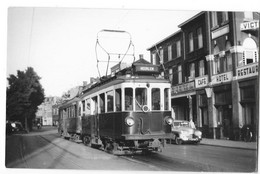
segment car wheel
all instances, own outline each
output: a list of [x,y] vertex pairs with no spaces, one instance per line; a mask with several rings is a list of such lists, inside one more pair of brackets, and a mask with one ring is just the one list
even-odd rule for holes
[[181,139],[178,137],[175,138],[175,142],[177,145],[181,145],[183,143],[182,139]]

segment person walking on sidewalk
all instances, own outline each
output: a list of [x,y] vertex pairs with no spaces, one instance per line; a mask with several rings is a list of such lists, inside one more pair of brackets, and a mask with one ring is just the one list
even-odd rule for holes
[[196,129],[195,125],[192,119],[192,117],[189,122],[189,127]]

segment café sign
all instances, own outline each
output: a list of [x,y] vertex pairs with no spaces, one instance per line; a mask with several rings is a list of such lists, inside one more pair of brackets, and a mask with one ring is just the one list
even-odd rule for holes
[[214,76],[212,76],[211,81],[212,84],[218,84],[231,81],[233,76],[231,71],[229,72],[218,74]]
[[175,86],[172,87],[172,95],[176,94],[177,93],[183,92],[191,90],[195,88],[194,81],[190,81],[192,82],[187,82],[187,83]]
[[258,28],[259,28],[259,21],[254,20],[256,21],[245,22],[240,24],[240,29],[241,31],[250,30],[254,30]]
[[195,80],[195,84],[196,88],[199,88],[207,86],[208,82],[208,76],[204,76],[202,77],[196,78]]
[[254,63],[256,64],[249,64],[249,65],[238,68],[237,69],[236,71],[237,75],[237,79],[240,79],[249,77],[253,76],[258,75],[258,63]]

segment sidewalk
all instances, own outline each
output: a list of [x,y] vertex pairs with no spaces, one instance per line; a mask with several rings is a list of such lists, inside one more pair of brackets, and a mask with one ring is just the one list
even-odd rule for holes
[[220,146],[236,148],[246,149],[257,150],[257,142],[251,142],[235,141],[230,140],[214,139],[209,139],[203,138],[200,144],[210,145],[215,146]]

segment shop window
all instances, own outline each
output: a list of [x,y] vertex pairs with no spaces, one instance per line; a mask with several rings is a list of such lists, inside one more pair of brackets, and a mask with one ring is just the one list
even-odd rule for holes
[[125,110],[128,111],[132,111],[133,109],[133,89],[131,88],[125,88]]
[[160,110],[160,88],[154,88],[152,89],[152,93],[151,97],[152,95],[152,101],[151,99],[152,105],[152,110]]
[[172,45],[169,45],[168,48],[168,61],[172,60]]
[[242,107],[242,119],[243,125],[250,125],[254,123],[254,119],[256,114],[256,108],[254,104],[255,103],[245,103],[247,104],[243,104]]
[[114,92],[114,91],[110,91],[106,93],[107,99],[107,112],[113,112],[113,107],[114,103],[113,105],[114,101],[113,103],[114,99],[113,100]]
[[121,111],[121,89],[116,89],[115,92],[115,97],[116,111]]
[[164,91],[164,110],[170,110],[169,101],[170,97],[169,99],[169,93],[170,89],[169,88],[165,88]]
[[194,50],[194,46],[193,39],[194,41],[193,37],[193,33],[191,31],[191,34],[190,32],[188,36],[189,40],[189,52],[192,52]]
[[180,57],[181,55],[181,43],[179,39],[176,43],[176,48],[177,52],[176,50],[177,54],[177,57]]
[[241,101],[255,101],[255,91],[254,86],[247,86],[243,88],[239,88],[242,90],[240,90],[241,94]]
[[231,104],[232,102],[232,98],[231,91],[226,91],[222,92],[216,92],[215,95],[215,104],[219,105],[226,104]]
[[198,48],[202,48],[203,46],[203,41],[202,28],[198,28],[197,30],[198,42]]
[[147,105],[147,89],[145,88],[136,88],[135,91],[135,110],[137,111],[142,110],[142,106]]
[[99,95],[100,99],[99,101],[100,113],[105,113],[105,94],[103,93]]

